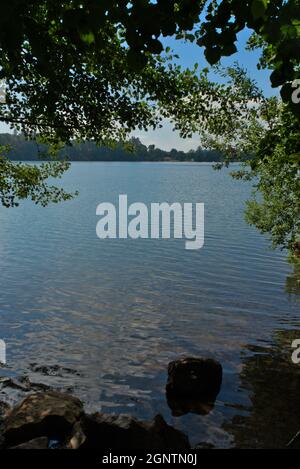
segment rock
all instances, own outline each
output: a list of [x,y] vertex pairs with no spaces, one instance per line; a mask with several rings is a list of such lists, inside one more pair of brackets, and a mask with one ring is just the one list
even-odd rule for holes
[[2,422],[2,421],[5,417],[9,411],[10,410],[10,406],[7,403],[0,401],[0,422]]
[[10,409],[10,407],[7,403],[3,402],[0,401],[0,448],[1,450],[4,444],[4,436],[3,438],[4,425],[3,423],[6,416]]
[[188,438],[183,433],[167,424],[162,416],[158,415],[150,422],[143,422],[126,415],[119,416],[98,413],[84,417],[82,421],[83,431],[86,436],[86,440],[81,448],[86,449],[107,448],[111,450],[129,450],[133,449],[138,450],[186,450],[190,449]]
[[192,413],[200,415],[207,415],[213,410],[215,401],[212,398],[209,402],[198,398],[193,398],[177,397],[171,394],[167,394],[167,402],[172,412],[172,415],[176,417],[182,416],[188,413]]
[[212,443],[203,442],[200,442],[200,443],[196,445],[194,449],[198,450],[203,449],[211,450],[216,448],[215,447]]
[[64,367],[57,365],[39,365],[36,363],[31,363],[30,366],[31,371],[48,376],[57,376],[62,377],[66,374],[68,374],[80,376],[80,373],[76,370],[74,370],[70,368]]
[[30,380],[28,376],[22,376],[19,380],[22,384],[22,385],[26,386],[28,392],[39,392],[43,391],[43,392],[52,390],[51,389],[51,387],[43,383],[39,383],[33,382]]
[[84,443],[86,440],[86,436],[82,428],[82,426],[80,422],[76,422],[73,428],[72,435],[67,447],[71,449],[77,449],[81,447]]
[[1,389],[2,388],[9,388],[22,391],[25,392],[29,389],[28,388],[19,383],[15,380],[14,379],[5,377],[6,378],[0,378]]
[[140,421],[132,417],[124,415],[117,416],[98,413],[91,415],[84,415],[83,406],[80,400],[67,394],[52,391],[43,393],[38,393],[30,395],[8,413],[4,420],[3,425],[4,448],[15,448],[19,449],[40,448],[98,449],[108,448],[112,450],[122,449],[127,450],[133,449],[156,450],[190,450],[188,439],[183,433],[167,424],[163,418],[159,415],[149,422]]
[[48,449],[48,438],[46,437],[40,437],[21,444],[10,448],[8,449]]
[[168,380],[166,388],[168,398],[185,398],[189,399],[196,398],[202,401],[206,401],[215,400],[220,390],[222,382],[222,367],[220,363],[212,359],[196,358],[185,358],[171,362],[168,367]]
[[67,394],[51,391],[49,392],[32,394],[27,397],[18,405],[10,411],[4,421],[4,429],[3,434],[6,447],[17,445],[30,440],[45,436],[51,439],[62,441],[68,438],[76,422],[79,421],[83,413],[83,406],[80,400]]
[[12,389],[21,391],[25,393],[26,392],[31,392],[46,391],[51,390],[50,386],[46,385],[42,383],[37,383],[31,382],[28,376],[23,376],[18,379],[18,381],[10,378],[0,378],[0,382],[1,388],[10,388]]

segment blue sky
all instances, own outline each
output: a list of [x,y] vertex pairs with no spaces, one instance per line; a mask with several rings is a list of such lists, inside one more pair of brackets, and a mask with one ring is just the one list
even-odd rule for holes
[[[271,87],[270,80],[270,71],[256,69],[260,54],[259,50],[249,52],[245,50],[246,44],[250,34],[249,30],[244,30],[239,34],[237,45],[238,52],[230,57],[222,59],[221,64],[225,67],[237,62],[244,68],[248,70],[250,76],[256,80],[259,86],[267,97],[278,93],[278,90]],[[172,126],[169,122],[165,122],[164,128],[154,131],[150,130],[147,132],[136,132],[135,136],[139,137],[145,145],[154,144],[158,147],[167,150],[174,148],[186,151],[197,148],[201,143],[199,138],[196,134],[190,139],[183,139],[178,136],[180,135],[172,130]],[[164,41],[164,44],[171,47],[180,58],[178,63],[185,67],[193,68],[193,66],[196,62],[199,63],[199,68],[203,68],[209,66],[205,59],[203,51],[199,46],[170,38]],[[219,77],[212,74],[209,76],[217,81],[220,81]]]
[[[222,59],[221,64],[225,66],[231,65],[236,61],[242,66],[247,69],[251,77],[255,79],[264,92],[266,96],[277,94],[278,90],[271,88],[269,77],[271,72],[264,70],[258,70],[257,65],[260,53],[259,51],[249,52],[245,50],[246,43],[249,36],[249,31],[245,30],[239,34],[237,45],[238,52],[230,57]],[[196,134],[190,139],[182,139],[177,132],[173,132],[172,125],[165,120],[163,128],[155,131],[151,130],[147,132],[141,131],[134,132],[134,135],[140,139],[146,145],[154,144],[158,147],[167,150],[174,148],[186,151],[197,148],[201,143],[199,138]],[[178,41],[172,38],[163,41],[165,46],[169,46],[180,56],[178,63],[185,67],[193,68],[193,66],[197,61],[200,69],[208,66],[204,56],[203,49],[196,45],[182,41]],[[0,132],[6,132],[10,131],[8,125],[0,123]],[[210,76],[219,82],[219,78],[211,74]]]

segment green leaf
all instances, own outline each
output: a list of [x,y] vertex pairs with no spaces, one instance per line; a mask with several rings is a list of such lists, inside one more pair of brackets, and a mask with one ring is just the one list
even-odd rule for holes
[[268,6],[269,0],[253,0],[251,8],[252,14],[254,18],[254,19],[258,19],[264,16]]
[[147,47],[148,51],[152,53],[153,54],[159,54],[162,52],[163,48],[162,44],[161,43],[158,39],[152,39],[148,41]]
[[219,48],[207,48],[205,51],[205,55],[206,59],[210,65],[214,65],[219,61],[221,57],[221,53]]
[[82,41],[88,45],[90,45],[94,43],[95,41],[95,37],[92,31],[88,33],[84,33],[80,35]]
[[285,83],[282,87],[280,91],[280,93],[281,97],[284,102],[288,102],[291,100],[291,96],[293,91],[293,89],[290,83]]
[[295,153],[288,156],[288,158],[290,161],[300,163],[300,152],[296,153]]
[[284,71],[282,68],[278,68],[273,71],[270,77],[272,85],[272,87],[277,87],[283,84],[285,80],[285,76]]
[[232,55],[237,52],[237,48],[235,44],[229,44],[231,45],[227,45],[223,48],[222,53],[224,56],[228,56]]

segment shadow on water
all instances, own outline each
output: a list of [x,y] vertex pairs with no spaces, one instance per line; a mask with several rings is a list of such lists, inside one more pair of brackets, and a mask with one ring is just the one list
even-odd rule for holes
[[[300,430],[300,364],[293,363],[292,358],[293,349],[291,345],[293,341],[300,338],[300,330],[290,323],[290,329],[275,329],[272,335],[271,345],[265,346],[248,345],[241,354],[242,368],[240,375],[240,391],[249,393],[250,403],[249,408],[242,409],[237,407],[237,413],[223,424],[223,428],[233,436],[233,446],[240,448],[286,448],[288,444]],[[287,277],[285,288],[290,297],[291,301],[296,302],[300,301],[300,262],[296,260],[293,264],[293,272]],[[300,448],[300,435],[292,443],[291,447]]]
[[[240,376],[240,390],[248,392],[251,404],[243,416],[240,410],[228,421],[223,424],[223,428],[233,436],[233,445],[238,448],[285,448],[290,441],[300,431],[300,366],[293,363],[291,357],[293,350],[290,345],[294,340],[300,338],[300,330],[274,330],[272,345],[268,347],[248,346],[242,353],[242,360],[243,366]],[[299,437],[292,447],[300,448],[300,439]]]

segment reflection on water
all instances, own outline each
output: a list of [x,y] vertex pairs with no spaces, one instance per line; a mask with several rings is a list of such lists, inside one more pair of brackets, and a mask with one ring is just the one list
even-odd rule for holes
[[[295,259],[297,260],[291,261],[291,262],[293,266],[293,272],[289,275],[287,276],[286,283],[286,292],[292,295],[300,295],[300,259]],[[297,297],[293,299],[300,301],[300,300],[299,296],[297,299]]]
[[[72,201],[43,209],[26,203],[17,209],[8,210],[0,207],[0,335],[7,343],[7,368],[1,368],[0,395],[11,403],[28,392],[50,386],[73,392],[83,399],[88,410],[99,410],[131,413],[142,418],[150,418],[161,412],[168,422],[188,433],[192,444],[206,443],[218,447],[232,447],[235,443],[246,444],[242,436],[238,439],[233,429],[235,415],[251,420],[253,413],[252,393],[254,385],[257,397],[260,391],[254,377],[262,382],[264,402],[257,414],[268,416],[264,429],[273,432],[273,421],[266,411],[287,402],[282,391],[278,394],[265,381],[267,356],[274,349],[274,331],[296,331],[300,326],[298,284],[284,253],[271,251],[266,240],[244,222],[243,208],[250,191],[248,184],[230,179],[228,171],[214,172],[210,164],[76,163],[65,177],[64,186],[71,191],[79,188],[80,196]],[[205,202],[205,246],[199,251],[186,251],[181,240],[99,240],[96,235],[96,206],[103,201],[117,203],[119,194],[128,194],[128,202]],[[168,363],[182,355],[214,357],[223,364],[223,385],[214,405],[205,412],[185,413],[185,409],[178,409],[172,414],[165,396]],[[277,386],[285,381],[286,370],[270,359],[274,370],[268,374],[270,382],[276,380]],[[241,387],[248,366],[252,371],[251,380]],[[289,384],[296,380],[298,367],[291,367]],[[280,341],[283,353],[290,353],[290,346]],[[274,437],[273,442],[283,444],[283,438]],[[290,401],[291,412],[297,404]]]
[[[273,333],[272,343],[269,347],[248,346],[242,354],[243,367],[240,376],[240,391],[249,393],[251,405],[243,412],[239,408],[233,418],[223,424],[223,428],[234,436],[234,445],[241,448],[284,448],[289,442],[300,430],[300,366],[292,363],[291,357],[292,351],[291,344],[294,339],[299,339],[299,330],[278,330]],[[300,449],[300,440],[296,440],[294,447]]]
[[171,410],[173,416],[178,416],[176,417],[182,416],[189,413],[192,413],[200,415],[207,415],[213,410],[214,406],[214,402],[205,402],[200,399],[190,398],[192,399],[182,398],[177,398],[173,396],[166,395],[167,403]]

